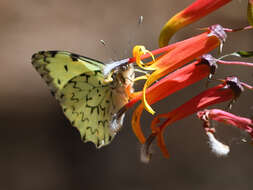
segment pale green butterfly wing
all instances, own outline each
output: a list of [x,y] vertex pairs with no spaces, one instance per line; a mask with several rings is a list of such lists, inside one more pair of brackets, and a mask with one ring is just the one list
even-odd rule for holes
[[80,75],[70,80],[61,92],[66,95],[62,99],[62,105],[64,113],[71,122],[73,126],[77,126],[84,141],[91,141],[99,147],[107,144],[111,141],[114,136],[110,128],[111,121],[114,113],[114,110],[118,110],[113,102],[113,91],[109,84],[102,85],[102,80],[97,80],[98,76],[90,75],[87,79],[87,75]]
[[33,65],[48,85],[53,93],[57,93],[58,90],[62,89],[64,85],[66,85],[68,81],[74,77],[79,75],[83,73],[96,72],[100,72],[103,67],[104,67],[103,63],[89,58],[68,52],[62,51],[42,51],[37,53],[32,56],[32,63]]
[[[115,134],[111,129],[112,125],[115,125],[113,120],[114,114],[129,100],[125,92],[125,86],[114,81],[110,83],[104,81],[104,77],[101,72],[104,67],[103,63],[86,57],[67,52],[57,51],[48,51],[46,52],[40,52],[32,56],[32,63],[36,69],[47,83],[55,97],[60,103],[66,116],[70,121],[79,131],[83,140],[93,142],[97,147],[101,147],[110,143]],[[123,125],[121,124],[121,118],[118,118],[116,125]]]

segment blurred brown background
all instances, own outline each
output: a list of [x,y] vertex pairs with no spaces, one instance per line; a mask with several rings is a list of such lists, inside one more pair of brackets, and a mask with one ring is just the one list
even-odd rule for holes
[[[166,139],[171,157],[168,161],[164,158],[158,149],[154,146],[155,153],[149,166],[139,162],[139,145],[136,138],[132,132],[130,124],[131,112],[127,115],[123,129],[110,146],[98,150],[91,144],[83,144],[78,133],[69,123],[63,115],[59,106],[49,92],[45,83],[36,72],[30,63],[32,54],[41,50],[66,50],[104,61],[130,56],[132,46],[138,44],[143,44],[150,49],[157,48],[159,31],[168,18],[194,1],[192,0],[179,1],[173,0],[117,0],[96,1],[89,0],[0,0],[0,56],[1,60],[0,81],[1,92],[0,97],[0,190],[57,190],[84,189],[88,190],[99,189],[145,190],[162,189],[192,189],[196,190],[227,189],[233,190],[253,188],[252,171],[253,147],[248,143],[242,143],[241,138],[248,138],[238,130],[219,124],[218,136],[224,141],[231,146],[231,153],[226,158],[218,158],[211,153],[201,127],[202,123],[194,115],[178,122],[166,130]],[[247,1],[236,0],[193,25],[179,32],[171,41],[181,40],[201,32],[195,29],[218,23],[226,27],[237,28],[247,25],[246,14]],[[155,109],[161,112],[169,111],[200,92],[204,89],[205,80],[172,96],[156,105]],[[253,50],[252,30],[229,35],[224,48],[224,53],[240,50]],[[234,75],[239,75],[242,80],[252,85],[253,73],[252,69],[234,66],[232,67],[220,67],[217,76]],[[246,91],[234,106],[232,111],[251,118],[253,111],[251,107],[253,95]],[[148,113],[143,120],[143,126],[148,134],[151,117]],[[140,15],[144,16],[144,21],[141,27],[137,27],[137,20]],[[104,48],[98,41],[102,39],[107,42],[108,48]],[[253,62],[252,58],[247,60]]]

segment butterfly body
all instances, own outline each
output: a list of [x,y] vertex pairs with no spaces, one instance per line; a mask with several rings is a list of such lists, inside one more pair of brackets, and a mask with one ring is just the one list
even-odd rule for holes
[[32,64],[47,84],[55,98],[59,101],[65,115],[71,123],[74,126],[78,129],[84,142],[92,142],[99,148],[110,143],[116,134],[115,128],[121,128],[124,114],[119,117],[121,118],[114,117],[117,113],[129,100],[128,94],[126,91],[127,88],[132,88],[132,83],[134,76],[134,74],[132,66],[122,67],[113,73],[112,74],[112,80],[106,80],[102,72],[105,66],[102,62],[72,53],[63,51],[42,51],[32,55]]

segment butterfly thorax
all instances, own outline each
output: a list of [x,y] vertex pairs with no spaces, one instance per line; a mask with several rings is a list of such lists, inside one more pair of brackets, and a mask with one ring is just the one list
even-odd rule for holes
[[130,86],[132,89],[134,78],[135,77],[133,65],[122,65],[113,72],[112,77],[112,82],[116,89],[117,88],[121,87],[126,87]]
[[123,112],[119,114],[118,113],[124,106],[124,105],[128,103],[129,99],[129,94],[133,92],[133,83],[135,75],[134,73],[134,69],[133,65],[123,65],[116,69],[112,75],[112,81],[111,86],[112,84],[113,93],[112,98],[113,96],[113,102],[115,103],[116,107],[115,111],[113,114],[113,118],[111,122],[110,128],[111,132],[116,134],[122,126],[123,124],[124,112]]
[[133,92],[133,85],[134,77],[135,77],[133,65],[123,65],[113,71],[112,78],[111,87],[113,90],[114,96],[117,102],[116,103],[116,104],[119,109],[125,105],[127,103],[128,103],[129,98],[129,94]]

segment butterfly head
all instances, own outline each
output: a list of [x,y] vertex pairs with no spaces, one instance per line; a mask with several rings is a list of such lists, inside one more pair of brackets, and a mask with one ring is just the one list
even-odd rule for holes
[[126,65],[122,65],[115,70],[113,76],[112,75],[113,81],[115,81],[117,84],[118,85],[127,87],[131,87],[132,88],[135,75],[134,70],[134,68],[132,64],[128,64]]

